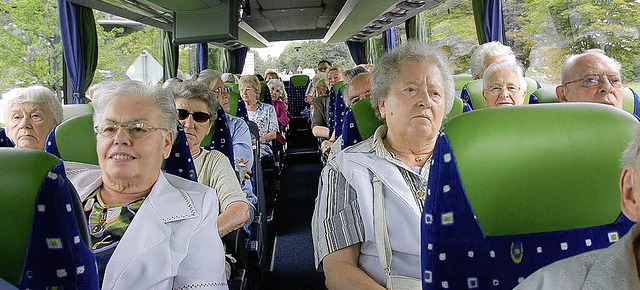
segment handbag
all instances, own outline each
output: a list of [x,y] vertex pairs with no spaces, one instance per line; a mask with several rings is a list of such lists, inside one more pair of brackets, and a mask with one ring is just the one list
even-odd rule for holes
[[372,178],[374,197],[374,229],[379,261],[387,277],[386,288],[392,290],[407,290],[422,289],[421,279],[417,278],[399,275],[391,275],[391,269],[392,255],[387,228],[384,206],[384,190],[382,182],[376,175]]

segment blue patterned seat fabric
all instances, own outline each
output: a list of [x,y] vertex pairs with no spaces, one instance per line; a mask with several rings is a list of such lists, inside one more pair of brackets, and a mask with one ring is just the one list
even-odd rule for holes
[[14,145],[10,139],[7,136],[4,128],[0,128],[0,147],[14,147]]
[[341,87],[335,94],[334,114],[335,120],[335,136],[336,138],[342,135],[343,131],[343,125],[346,112],[348,109],[345,104],[343,97],[343,87]]
[[33,227],[20,283],[20,289],[100,289],[94,254],[82,240],[72,204],[71,192],[67,182],[63,163],[61,162],[52,168],[43,181],[37,196],[34,209]]
[[309,83],[309,77],[305,75],[296,75],[291,77],[287,88],[286,88],[288,96],[288,110],[291,118],[296,119],[303,119],[305,118],[301,113],[307,106],[305,99],[306,90]]
[[209,146],[203,147],[208,150],[217,150],[221,152],[226,156],[227,156],[233,168],[234,164],[233,142],[228,124],[226,115],[221,106],[217,111],[218,116],[212,128],[211,142]]

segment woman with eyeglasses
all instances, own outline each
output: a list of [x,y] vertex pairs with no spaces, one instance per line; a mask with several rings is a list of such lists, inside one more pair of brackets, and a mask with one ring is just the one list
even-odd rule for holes
[[206,186],[161,172],[162,162],[169,156],[177,131],[176,124],[178,116],[173,96],[158,86],[153,86],[137,81],[122,81],[109,83],[105,88],[95,92],[93,102],[94,112],[93,121],[96,133],[99,167],[75,163],[65,163],[68,177],[76,189],[83,203],[91,237],[91,247],[96,257],[102,289],[161,289],[194,288],[209,285],[211,289],[228,289],[224,268],[224,251],[218,232],[218,203],[216,191]]
[[187,80],[181,83],[172,85],[170,89],[175,99],[179,122],[183,126],[191,153],[199,183],[203,184],[216,189],[220,206],[220,214],[218,218],[218,231],[221,237],[243,226],[249,219],[249,205],[245,194],[242,190],[229,160],[223,153],[215,150],[207,150],[200,146],[201,142],[210,131],[217,114],[218,102],[215,94],[204,85],[196,81]]
[[240,78],[239,85],[240,94],[246,106],[248,114],[249,120],[254,122],[258,125],[259,131],[258,141],[261,147],[260,150],[261,157],[273,155],[273,151],[270,145],[272,140],[276,139],[276,134],[279,130],[277,116],[275,108],[271,105],[260,102],[259,97],[261,90],[261,84],[257,77],[249,75],[245,75]]
[[523,105],[527,91],[527,84],[524,78],[522,68],[514,62],[508,61],[502,61],[490,65],[485,70],[483,74],[483,89],[482,93],[486,103],[487,107],[499,107],[519,105]]

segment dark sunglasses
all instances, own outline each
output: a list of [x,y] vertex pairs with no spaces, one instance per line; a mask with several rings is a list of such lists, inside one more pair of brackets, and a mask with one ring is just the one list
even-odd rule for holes
[[183,120],[187,119],[190,115],[192,115],[194,120],[199,123],[204,123],[210,120],[212,116],[207,113],[203,112],[198,112],[190,113],[189,111],[182,109],[178,109],[178,116],[179,120]]

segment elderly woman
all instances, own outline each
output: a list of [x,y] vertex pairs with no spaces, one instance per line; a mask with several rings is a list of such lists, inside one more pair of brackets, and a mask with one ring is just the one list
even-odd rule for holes
[[234,170],[226,156],[217,150],[207,150],[200,146],[203,139],[210,132],[213,122],[217,117],[218,100],[213,92],[204,85],[196,81],[184,81],[183,83],[170,85],[170,89],[175,98],[175,102],[178,113],[178,118],[184,129],[198,178],[198,182],[216,189],[220,206],[220,214],[218,218],[218,232],[222,238],[232,231],[241,227],[249,220],[249,206],[245,194],[241,189]]
[[277,79],[273,79],[268,81],[267,85],[273,101],[273,105],[276,111],[278,121],[281,126],[286,127],[289,123],[289,118],[287,115],[287,94],[285,89],[284,84],[281,80]]
[[[253,192],[252,184],[249,180],[254,158],[249,127],[243,119],[230,115],[229,93],[222,80],[223,73],[210,69],[205,69],[199,73],[197,81],[205,85],[215,93],[220,105],[226,113],[227,122],[230,132],[232,138],[235,168],[239,175],[245,175],[245,180],[243,181],[242,190],[245,192],[247,200],[253,205],[250,210],[254,211],[254,206],[257,205],[257,198]],[[243,174],[248,171],[248,174]]]
[[11,90],[3,95],[5,103],[5,121],[7,128],[7,134],[17,148],[25,148],[43,151],[45,146],[46,139],[51,130],[63,121],[63,110],[60,102],[50,89],[38,85],[25,88],[18,88]]
[[77,190],[82,201],[88,221],[92,247],[97,259],[102,289],[177,289],[196,288],[208,285],[207,289],[227,289],[224,267],[224,255],[222,243],[217,231],[218,203],[215,189],[161,172],[161,165],[170,153],[176,131],[178,116],[173,96],[160,88],[135,81],[114,82],[110,87],[95,93],[93,103],[95,110],[93,120],[95,126],[99,167],[75,163],[66,163],[67,175]]
[[497,107],[519,105],[523,105],[525,100],[527,85],[523,75],[523,71],[521,67],[515,63],[510,61],[501,61],[488,66],[483,75],[483,89],[482,93],[486,103],[487,107]]
[[[381,289],[398,285],[398,280],[402,280],[412,287],[403,289],[420,289],[420,218],[425,198],[430,162],[443,118],[453,105],[454,84],[451,72],[445,59],[436,48],[420,43],[413,42],[400,46],[381,58],[371,73],[372,87],[370,101],[377,114],[385,123],[377,129],[373,136],[340,152],[322,171],[312,224],[312,232],[315,248],[316,266],[324,269],[327,288]],[[387,253],[384,259],[379,259],[379,253]]]
[[272,105],[263,103],[258,100],[261,90],[260,82],[256,76],[247,75],[240,77],[239,86],[241,96],[247,108],[249,120],[255,122],[258,126],[260,136],[257,136],[259,140],[261,157],[272,155],[273,153],[270,145],[272,140],[276,139],[276,134],[279,130],[277,117],[275,109]]
[[313,112],[311,122],[312,134],[316,137],[326,139],[330,138],[328,125],[329,119],[328,111],[329,103],[329,97],[326,92],[327,92],[327,82],[325,78],[321,78],[317,79],[315,78],[314,86],[316,93],[317,97],[313,99],[312,103],[313,107]]

